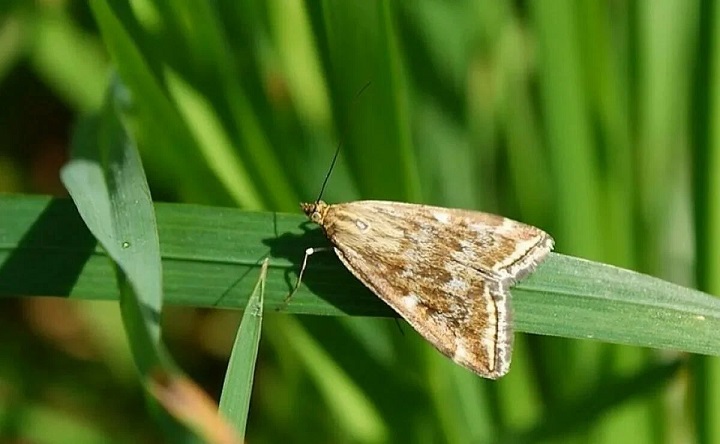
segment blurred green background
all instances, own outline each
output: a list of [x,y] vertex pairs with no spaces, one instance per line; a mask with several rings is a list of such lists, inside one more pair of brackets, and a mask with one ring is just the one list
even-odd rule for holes
[[[345,143],[324,197],[330,203],[371,197],[496,212],[541,227],[556,237],[557,251],[632,269],[720,295],[720,172],[719,5],[711,0],[607,1],[366,1],[234,0],[175,2],[165,0],[101,1],[3,1],[0,5],[0,192],[66,195],[57,174],[68,155],[74,121],[100,107],[107,84],[116,74],[129,89],[133,129],[155,199],[298,213],[297,202],[315,199],[338,140]],[[407,328],[385,319],[292,317],[269,314],[264,329],[247,434],[248,442],[720,442],[720,367],[716,360],[693,356],[686,368],[654,389],[603,386],[613,378],[634,374],[677,353],[518,334],[512,372],[500,382],[483,381],[442,357]],[[0,302],[0,440],[24,438],[32,442],[153,442],[158,433],[145,409],[115,303],[28,298]],[[240,313],[167,307],[163,319],[166,342],[183,369],[217,397]],[[356,101],[355,94],[370,80],[374,84]]]

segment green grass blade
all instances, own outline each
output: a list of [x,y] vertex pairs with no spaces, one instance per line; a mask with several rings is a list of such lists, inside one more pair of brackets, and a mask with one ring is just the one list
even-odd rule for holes
[[101,118],[85,121],[78,131],[72,158],[62,170],[61,176],[87,226],[116,265],[121,296],[120,300],[127,331],[137,364],[144,375],[154,367],[163,365],[160,351],[159,316],[162,309],[162,270],[154,210],[142,167],[136,151],[115,113],[115,105],[111,99],[104,109]]
[[249,299],[238,330],[226,374],[219,407],[220,413],[234,425],[241,439],[244,439],[249,408],[262,325],[263,303],[268,262],[267,258],[262,265],[257,284]]
[[[695,143],[692,162],[694,223],[695,233],[695,276],[699,288],[716,294],[720,293],[720,258],[717,251],[720,246],[720,201],[717,194],[720,184],[720,138],[717,129],[717,122],[720,115],[720,89],[715,86],[717,76],[720,71],[720,36],[717,32],[717,25],[720,21],[720,9],[715,3],[703,2],[701,6],[698,39],[700,43],[693,82],[696,116],[693,120],[693,127]],[[695,382],[692,387],[693,413],[692,417],[698,442],[717,442],[720,438],[720,394],[720,360],[695,357],[692,367]]]
[[[89,2],[110,56],[114,59],[122,62],[117,64],[118,72],[134,96],[143,98],[135,102],[131,113],[133,128],[140,147],[147,146],[142,155],[153,164],[160,164],[164,167],[153,171],[165,181],[174,183],[179,194],[190,200],[200,202],[231,202],[230,194],[211,171],[203,158],[192,134],[176,106],[170,99],[157,73],[159,68],[154,65],[154,60],[142,51],[148,48],[133,39],[133,35],[126,25],[134,20],[117,11],[127,11],[123,8],[113,9],[111,3],[102,1]],[[255,205],[252,192],[240,203],[248,205]]]
[[[543,92],[542,103],[546,118],[547,135],[553,158],[552,166],[563,180],[558,182],[554,191],[558,204],[557,211],[564,216],[558,220],[560,228],[553,233],[563,250],[597,258],[602,257],[602,247],[599,237],[587,233],[601,233],[598,204],[599,198],[598,170],[593,155],[594,144],[592,138],[589,117],[584,107],[584,93],[582,81],[581,56],[572,2],[530,2],[530,8],[538,33],[538,56],[540,60],[540,80]],[[571,188],[562,184],[572,183]]]
[[33,24],[37,33],[34,37],[29,55],[31,61],[44,80],[49,84],[72,105],[81,110],[96,110],[101,106],[109,68],[101,42],[96,37],[89,34],[70,19],[69,15],[49,7],[37,16],[37,22]]
[[[390,3],[379,2],[351,4],[340,2],[324,1],[320,2],[307,2],[315,26],[314,30],[321,40],[320,45],[326,52],[325,67],[339,118],[336,123],[341,130],[341,137],[347,149],[343,151],[343,163],[351,167],[353,179],[372,176],[373,180],[363,180],[359,185],[365,195],[405,201],[418,201],[421,197],[421,182],[415,153],[411,142],[410,119],[410,101],[406,68],[400,53],[395,7]],[[369,80],[373,84],[359,100],[352,99]],[[357,32],[358,27],[376,30],[361,37]],[[377,119],[378,112],[382,113],[383,118]],[[362,64],[357,64],[356,60],[363,60]]]
[[[118,95],[110,93],[99,117],[85,120],[76,134],[71,160],[62,168],[61,175],[63,182],[70,193],[84,222],[111,259],[116,279],[123,322],[135,363],[144,378],[161,369],[169,373],[174,371],[174,366],[165,353],[160,340],[160,315],[162,308],[162,269],[153,204],[138,153],[118,116],[120,104],[117,100]],[[192,442],[195,435],[159,410],[152,409],[168,438],[180,442]]]
[[[720,300],[704,293],[624,269],[558,254],[551,254],[535,273],[512,289],[516,330],[529,333],[595,340],[649,347],[667,348],[720,356]],[[300,215],[246,212],[234,209],[188,205],[156,204],[156,209],[163,261],[166,302],[203,307],[244,307],[253,288],[261,259],[270,253],[265,305],[270,311],[278,308],[294,282],[305,247],[327,245],[319,230],[304,231],[304,217]],[[7,219],[0,234],[0,296],[43,294],[86,299],[117,299],[112,270],[92,242],[83,241],[86,231],[68,201],[40,197],[0,196],[0,211]],[[317,254],[310,261],[303,284],[287,308],[288,312],[326,315],[389,316],[393,313],[349,274],[332,254]],[[62,276],[47,272],[60,267],[77,270],[77,276]],[[68,245],[66,238],[81,239],[76,245]],[[68,264],[71,259],[80,263]]]

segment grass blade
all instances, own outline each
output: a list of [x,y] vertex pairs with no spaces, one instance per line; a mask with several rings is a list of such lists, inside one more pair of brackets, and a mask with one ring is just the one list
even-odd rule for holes
[[78,132],[72,158],[62,170],[61,176],[75,203],[82,218],[114,263],[120,288],[123,317],[138,366],[142,373],[146,373],[155,366],[161,366],[164,361],[159,345],[159,314],[162,308],[162,272],[154,211],[144,174],[139,158],[115,112],[111,98],[106,105],[101,118],[87,120]]
[[[117,100],[120,95],[110,92],[100,116],[86,120],[77,133],[71,160],[63,168],[61,174],[63,182],[70,193],[84,222],[112,260],[112,265],[116,279],[123,322],[135,363],[143,377],[147,378],[152,372],[160,370],[169,374],[175,371],[161,344],[159,319],[162,308],[162,269],[153,204],[138,153],[118,116],[120,104]],[[193,434],[164,414],[158,414],[158,419],[168,438],[182,442],[191,442],[194,438]]]
[[[695,353],[720,355],[720,300],[708,294],[628,270],[559,254],[551,254],[535,273],[512,289],[516,331],[536,334],[588,339],[648,347],[668,348]],[[293,284],[306,246],[325,245],[326,241],[319,230],[303,231],[304,216],[299,215],[247,212],[234,209],[188,205],[156,204],[162,255],[166,302],[193,306],[243,308],[256,283],[253,277],[259,268],[259,260],[270,252],[265,298],[265,309],[273,310],[279,307]],[[86,299],[110,299],[119,297],[112,273],[102,253],[90,242],[81,240],[88,235],[69,202],[59,199],[19,196],[0,196],[0,211],[8,220],[0,234],[0,296],[43,294]],[[349,274],[332,254],[315,256],[308,267],[303,284],[287,308],[288,312],[324,315],[393,316],[393,312]],[[59,276],[47,270],[74,269],[76,276]],[[70,246],[65,239],[82,239]]]
[[244,438],[249,408],[262,324],[263,302],[268,263],[267,258],[262,264],[257,284],[249,299],[236,336],[228,367],[220,400],[220,413],[233,423],[241,438]]

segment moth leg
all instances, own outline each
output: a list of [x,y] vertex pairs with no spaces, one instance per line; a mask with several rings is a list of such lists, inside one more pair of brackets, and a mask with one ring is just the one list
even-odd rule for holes
[[333,250],[329,247],[319,247],[315,248],[306,248],[302,265],[299,273],[297,282],[291,292],[287,295],[278,309],[284,309],[288,304],[290,300],[298,290],[302,280],[307,264],[308,258],[313,254],[319,252],[325,252]]

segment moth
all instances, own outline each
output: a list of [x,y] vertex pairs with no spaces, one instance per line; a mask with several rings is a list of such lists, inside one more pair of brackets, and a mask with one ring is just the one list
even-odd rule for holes
[[[553,238],[538,228],[496,215],[473,211],[388,201],[359,201],[330,205],[319,199],[312,203],[302,203],[301,208],[311,221],[321,226],[339,259],[354,276],[391,307],[439,351],[457,363],[486,378],[495,379],[507,374],[510,365],[513,340],[512,316],[509,288],[519,280],[531,273],[553,248]],[[299,286],[309,256],[320,249],[310,247],[306,252],[297,282]]]

